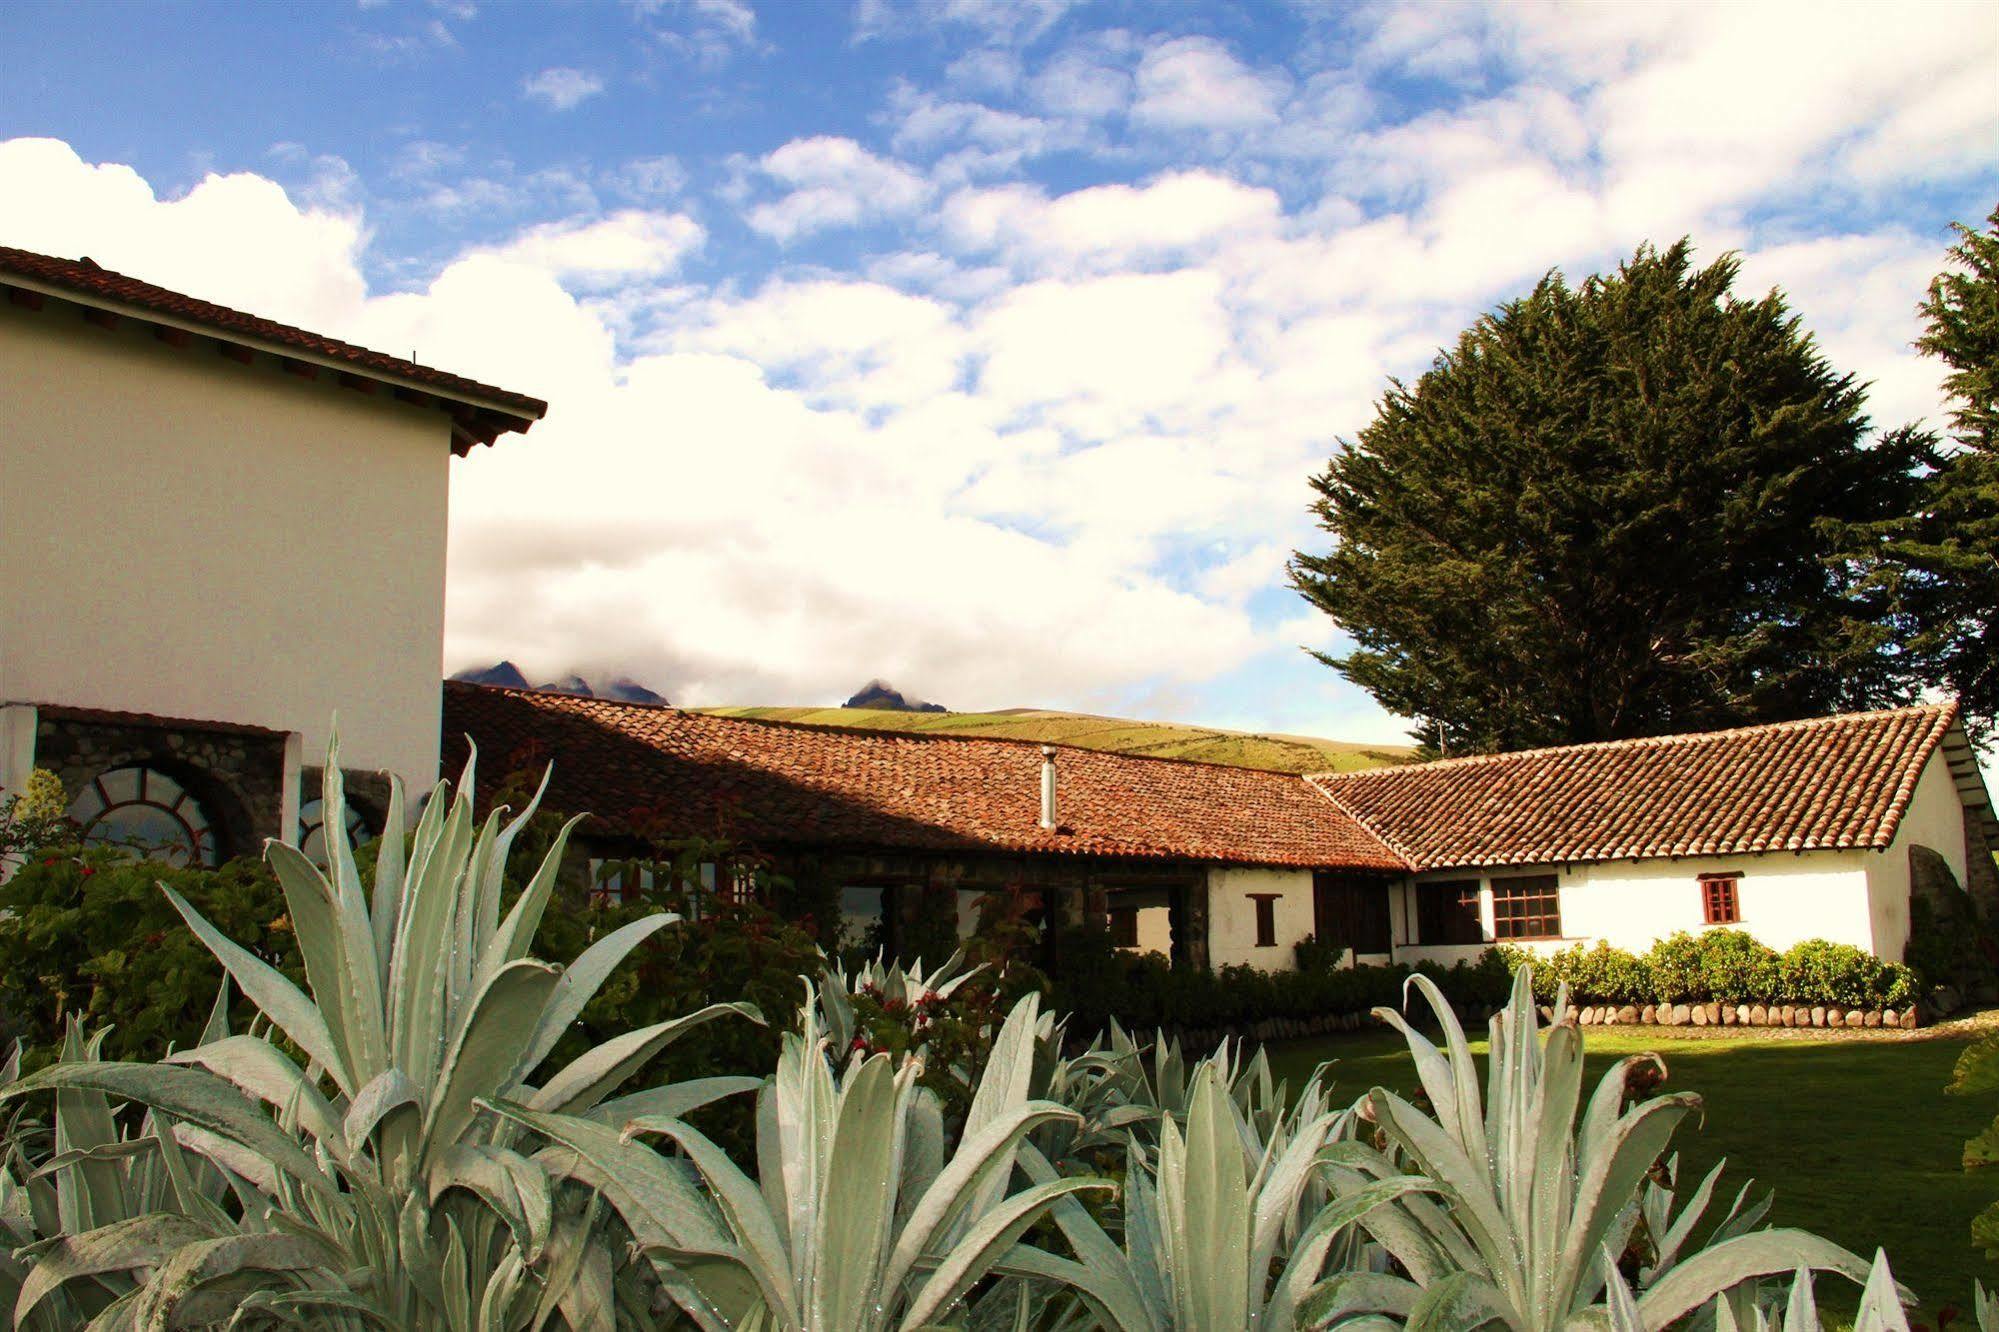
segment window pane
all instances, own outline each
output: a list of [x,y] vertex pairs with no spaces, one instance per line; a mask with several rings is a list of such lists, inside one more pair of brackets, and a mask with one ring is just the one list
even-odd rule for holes
[[1558,878],[1554,875],[1534,875],[1493,880],[1494,924],[1496,938],[1503,939],[1558,938],[1561,934]]

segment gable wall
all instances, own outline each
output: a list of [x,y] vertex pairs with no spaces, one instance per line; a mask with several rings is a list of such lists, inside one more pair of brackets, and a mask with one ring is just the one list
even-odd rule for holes
[[1960,889],[1967,885],[1965,810],[1940,747],[1927,761],[1892,843],[1883,851],[1869,855],[1867,865],[1872,935],[1878,955],[1891,960],[1902,960],[1910,929],[1909,899],[1911,884],[1909,849],[1913,846],[1927,846],[1945,859]]
[[306,760],[323,756],[332,713],[339,710],[346,766],[391,769],[424,786],[436,778],[449,442],[444,415],[277,371],[267,363],[239,366],[199,337],[184,349],[167,346],[130,321],[106,331],[52,300],[39,313],[0,303],[0,569],[0,698],[253,724],[302,734]]

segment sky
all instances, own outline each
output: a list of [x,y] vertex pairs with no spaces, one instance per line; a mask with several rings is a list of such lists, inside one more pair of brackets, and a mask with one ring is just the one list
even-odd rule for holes
[[1868,381],[1877,423],[1939,417],[1938,368],[1915,355],[1916,306],[1959,221],[1980,221],[1999,199],[1999,2],[1902,4],[1087,3],[1082,0],[866,0],[824,4],[713,0],[114,5],[13,0],[0,8],[0,243],[71,256],[548,399],[548,419],[454,464],[445,668],[515,660],[533,677],[633,675],[683,705],[835,703],[873,676],[960,710],[1036,705],[1386,742],[1407,728],[1306,653],[1341,640],[1285,583],[1288,553],[1319,546],[1308,479],[1368,421],[1390,376],[1415,377],[1464,325],[1556,268],[1577,279],[1645,244],[1691,237],[1701,261],[1738,251],[1746,294],[1782,287],[1835,366]]

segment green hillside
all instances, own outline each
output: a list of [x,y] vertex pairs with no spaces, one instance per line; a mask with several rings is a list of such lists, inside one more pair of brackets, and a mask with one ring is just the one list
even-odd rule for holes
[[1116,752],[1299,772],[1350,770],[1407,761],[1413,752],[1409,746],[1365,744],[1297,736],[1238,732],[1180,724],[1144,722],[1065,712],[1025,709],[988,713],[933,713],[843,708],[777,707],[729,707],[698,709],[716,715],[895,731],[926,732],[1050,742]]

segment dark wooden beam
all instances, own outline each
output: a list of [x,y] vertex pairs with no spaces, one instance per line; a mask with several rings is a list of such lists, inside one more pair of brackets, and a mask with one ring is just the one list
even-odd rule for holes
[[241,364],[247,365],[252,362],[253,354],[249,348],[228,341],[218,341],[217,346],[218,354]]
[[94,326],[108,330],[115,330],[119,324],[119,316],[110,312],[93,308],[84,308],[83,313],[83,319]]
[[9,303],[32,311],[39,311],[43,309],[45,301],[42,293],[24,289],[11,287],[6,290]]
[[338,376],[340,387],[365,394],[374,394],[376,387],[375,381],[365,377],[341,371]]
[[313,364],[288,358],[282,360],[283,369],[286,373],[309,380],[317,380],[319,373],[319,367]]
[[155,325],[152,331],[155,338],[161,342],[176,347],[185,347],[189,345],[190,339],[188,332],[178,328],[162,325]]

